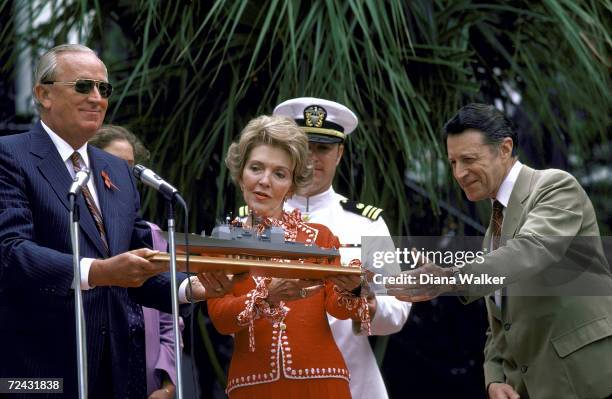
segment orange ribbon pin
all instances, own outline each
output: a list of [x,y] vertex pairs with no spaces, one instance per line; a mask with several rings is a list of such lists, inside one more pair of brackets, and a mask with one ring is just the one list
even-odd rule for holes
[[101,175],[104,181],[104,185],[105,185],[107,189],[115,189],[119,190],[117,186],[112,182],[107,172],[103,170],[101,173]]

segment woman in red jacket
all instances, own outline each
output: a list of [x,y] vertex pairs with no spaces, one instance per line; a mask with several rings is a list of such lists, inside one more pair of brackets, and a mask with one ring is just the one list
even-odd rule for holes
[[[228,377],[227,394],[233,398],[350,398],[349,374],[341,354],[334,341],[327,319],[326,312],[340,319],[354,318],[361,320],[364,328],[368,328],[369,319],[366,300],[355,293],[359,291],[359,279],[338,276],[317,282],[303,280],[275,279],[252,275],[235,284],[231,293],[221,298],[207,300],[210,318],[218,331],[224,334],[234,334],[235,346]],[[284,227],[286,240],[313,244],[325,248],[339,247],[338,239],[324,225],[304,223],[297,211],[290,214],[283,211],[284,200],[309,182],[313,172],[309,162],[307,135],[291,120],[278,117],[261,116],[249,122],[241,134],[239,141],[230,145],[226,161],[232,177],[242,191],[246,203],[260,224],[251,228],[256,230],[271,225]],[[248,226],[253,217],[243,221]]]

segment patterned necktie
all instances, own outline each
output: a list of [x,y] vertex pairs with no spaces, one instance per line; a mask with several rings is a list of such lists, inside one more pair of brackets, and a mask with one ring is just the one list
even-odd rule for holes
[[[495,200],[493,204],[492,220],[491,222],[492,234],[491,251],[498,249],[500,245],[503,220],[503,214],[504,206],[499,201]],[[502,297],[504,294],[504,288],[495,291],[492,299],[493,299],[498,308],[501,308],[503,302]]]
[[504,206],[499,201],[495,200],[493,204],[492,223],[492,250],[499,248],[500,244],[502,227],[503,221],[503,214]]
[[[96,205],[92,195],[86,184],[82,189],[86,204],[95,223],[97,229],[100,235],[102,242],[106,252],[106,256],[110,256],[110,252],[103,222],[102,216],[99,210]],[[75,173],[81,170],[81,157],[79,153],[75,151],[70,157],[72,162]]]
[[[124,304],[127,317],[128,328],[131,347],[128,356],[127,385],[123,387],[129,399],[141,399],[147,396],[146,388],[145,345],[144,320],[143,312],[141,306],[131,301],[126,295]],[[109,246],[107,240],[102,216],[98,208],[88,187],[84,186],[82,190],[86,204],[92,216],[106,251],[106,255],[110,256]],[[75,173],[81,169],[81,157],[78,152],[74,152],[70,158],[73,164]],[[106,350],[112,350],[108,346]]]

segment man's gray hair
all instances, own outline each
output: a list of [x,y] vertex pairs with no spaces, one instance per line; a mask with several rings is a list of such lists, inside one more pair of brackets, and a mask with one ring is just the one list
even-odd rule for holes
[[[63,44],[52,48],[43,54],[38,61],[35,71],[34,87],[44,81],[53,80],[57,70],[57,59],[58,55],[64,52],[81,52],[94,54],[97,58],[97,54],[93,50],[86,46],[79,44]],[[34,92],[34,101],[39,108],[40,104],[39,103]],[[108,78],[108,73],[104,65],[106,75]]]

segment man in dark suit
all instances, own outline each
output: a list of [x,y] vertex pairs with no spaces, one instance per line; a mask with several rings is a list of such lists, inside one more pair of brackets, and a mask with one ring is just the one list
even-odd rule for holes
[[[444,292],[460,292],[465,303],[484,296],[489,318],[484,368],[487,392],[490,399],[541,399],[608,398],[612,393],[612,277],[603,249],[595,212],[589,198],[575,178],[567,172],[553,169],[535,170],[519,162],[517,154],[517,134],[511,122],[492,105],[470,104],[463,107],[444,127],[448,158],[455,178],[470,201],[490,200],[494,211],[482,246],[489,252],[480,260],[468,263],[463,267],[442,268],[432,263],[426,263],[419,268],[404,273],[419,282],[421,275],[440,276],[440,283],[410,283],[388,291],[400,299],[413,301],[428,300]],[[487,276],[505,279],[492,283],[464,283],[467,277]]]
[[[128,163],[86,144],[103,122],[111,90],[105,66],[91,49],[78,45],[61,45],[42,55],[37,66],[34,93],[41,119],[28,133],[0,138],[0,378],[63,378],[64,394],[49,397],[76,398],[77,386],[72,251],[69,232],[68,189],[77,170],[86,167],[92,171],[89,183],[77,200],[81,215],[80,266],[86,328],[89,398],[119,398],[142,399],[146,394],[143,320],[140,304],[171,313],[170,282],[166,265],[149,262],[147,258],[152,255],[150,229],[139,217],[139,197]],[[204,279],[206,287],[194,278],[193,299],[204,300],[208,294],[205,289],[218,297],[229,285],[229,279],[218,274]],[[186,275],[180,275],[179,299],[186,303]]]

